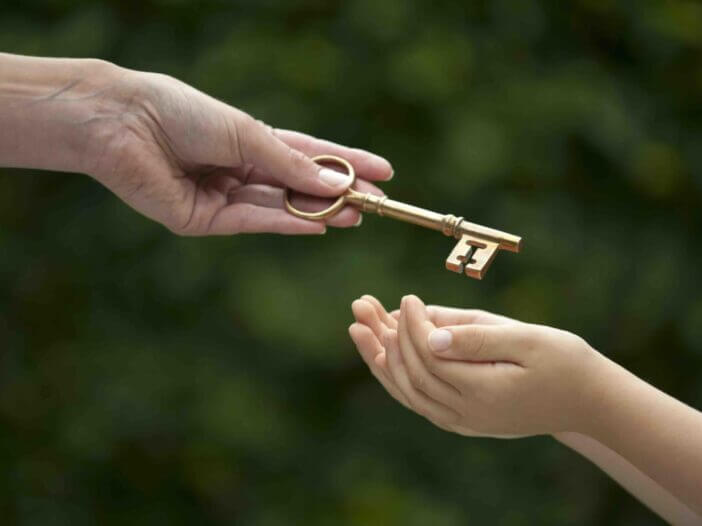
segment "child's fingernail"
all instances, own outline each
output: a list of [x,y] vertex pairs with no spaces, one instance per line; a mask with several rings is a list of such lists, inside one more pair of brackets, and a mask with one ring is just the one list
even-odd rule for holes
[[428,342],[430,349],[436,352],[446,351],[451,345],[452,341],[452,334],[450,331],[443,329],[435,329],[429,334],[428,338]]
[[327,168],[323,168],[319,170],[319,178],[326,184],[335,187],[341,187],[350,182],[350,178],[346,174]]

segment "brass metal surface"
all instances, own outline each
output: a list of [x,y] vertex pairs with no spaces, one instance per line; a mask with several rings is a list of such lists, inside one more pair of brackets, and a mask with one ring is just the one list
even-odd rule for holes
[[[521,248],[521,237],[473,223],[451,214],[442,214],[373,194],[359,192],[349,187],[346,193],[342,195],[329,207],[319,212],[305,212],[297,209],[290,203],[290,189],[285,191],[285,206],[288,212],[298,217],[314,220],[324,220],[336,214],[346,205],[351,205],[365,212],[373,213],[432,229],[459,240],[446,261],[446,269],[481,280],[499,250],[519,252]],[[352,179],[351,187],[356,179],[355,169],[346,159],[332,155],[321,155],[313,158],[314,162],[338,164],[343,167]]]

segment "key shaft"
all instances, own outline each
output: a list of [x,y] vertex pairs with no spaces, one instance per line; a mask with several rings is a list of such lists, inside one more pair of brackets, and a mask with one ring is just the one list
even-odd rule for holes
[[521,248],[521,237],[470,222],[450,214],[442,214],[388,198],[387,196],[381,196],[349,190],[346,200],[364,212],[368,212],[410,223],[427,228],[439,231],[450,237],[461,239],[464,235],[495,243],[501,249],[513,252],[519,252]]

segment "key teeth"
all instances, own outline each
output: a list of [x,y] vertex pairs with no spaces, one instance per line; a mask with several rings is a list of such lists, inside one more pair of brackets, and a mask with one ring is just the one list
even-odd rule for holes
[[466,266],[464,273],[469,277],[475,279],[482,280],[484,276],[487,271],[487,266],[479,269],[469,267],[471,266]]
[[472,278],[481,280],[495,257],[499,246],[497,243],[478,239],[465,235],[461,238],[447,258],[446,263],[446,268],[451,271],[458,273],[463,273]]
[[457,262],[449,261],[447,260],[445,266],[447,270],[460,274],[464,272],[465,266],[462,262]]
[[463,273],[465,269],[465,259],[468,255],[470,248],[461,240],[456,245],[446,260],[445,266],[447,270],[458,273]]

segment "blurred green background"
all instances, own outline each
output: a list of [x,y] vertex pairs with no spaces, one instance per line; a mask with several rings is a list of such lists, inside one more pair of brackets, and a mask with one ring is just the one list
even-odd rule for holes
[[347,336],[352,299],[370,292],[394,308],[405,293],[417,293],[427,302],[479,308],[571,330],[652,383],[694,406],[702,406],[702,299],[699,295],[702,221],[702,6],[693,1],[437,1],[363,0],[133,1],[4,0],[0,13],[0,50],[25,54],[100,57],[127,67],[169,73],[278,127],[297,129],[383,154],[394,163],[397,177],[383,188],[394,197],[524,236],[523,254],[501,254],[482,283],[443,270],[452,241],[436,233],[369,216],[360,229],[330,231],[324,238],[253,236],[201,239],[179,238],[136,214],[85,176],[0,170],[0,502],[4,524],[295,524],[388,525],[656,524],[660,521],[580,457],[545,437],[508,441],[468,439],[444,433],[392,401],[366,370]]

